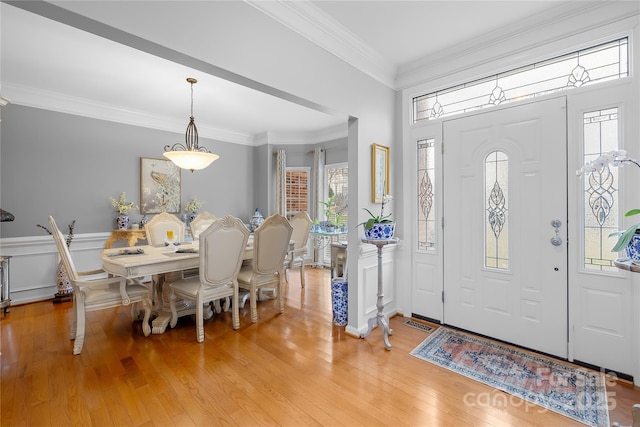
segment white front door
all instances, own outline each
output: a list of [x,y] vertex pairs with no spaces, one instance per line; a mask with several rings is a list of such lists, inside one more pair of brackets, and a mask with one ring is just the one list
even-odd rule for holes
[[444,323],[557,356],[567,358],[567,227],[566,100],[561,97],[488,112],[445,122],[443,139],[444,201]]

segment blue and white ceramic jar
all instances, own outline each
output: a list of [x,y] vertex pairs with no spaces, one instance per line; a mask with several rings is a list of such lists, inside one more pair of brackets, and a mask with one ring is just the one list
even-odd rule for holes
[[256,208],[255,212],[250,221],[250,231],[254,231],[264,222],[264,218],[258,208]]
[[640,265],[640,234],[634,234],[626,249],[627,255],[632,262],[636,264]]
[[333,321],[336,326],[346,326],[348,322],[348,282],[343,278],[332,279],[331,289]]
[[129,222],[130,220],[128,216],[124,214],[119,214],[116,220],[117,225],[119,230],[125,230],[128,228]]
[[395,222],[390,222],[386,223],[374,223],[372,227],[368,230],[365,229],[364,234],[366,239],[373,240],[377,239],[382,240],[388,240],[393,238],[395,233]]

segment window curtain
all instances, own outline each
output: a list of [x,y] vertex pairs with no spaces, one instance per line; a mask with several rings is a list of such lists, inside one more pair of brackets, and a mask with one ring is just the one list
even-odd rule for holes
[[322,207],[319,202],[323,200],[324,180],[325,158],[325,151],[321,148],[314,148],[314,201],[313,205],[314,207],[313,218],[320,218],[319,213],[323,211]]
[[283,216],[286,216],[286,154],[285,150],[277,150],[276,153],[276,212]]

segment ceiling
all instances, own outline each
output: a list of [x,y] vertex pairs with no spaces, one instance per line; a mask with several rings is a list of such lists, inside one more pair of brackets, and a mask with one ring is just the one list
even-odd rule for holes
[[[200,82],[194,86],[194,114],[201,136],[251,145],[267,132],[274,141],[311,143],[346,135],[346,115],[322,107],[252,81],[247,85],[238,84],[177,62],[170,61],[22,9],[2,2],[0,11],[1,25],[1,82],[2,96],[17,104],[45,108],[100,118],[111,117],[115,120],[137,125],[158,127],[158,117],[166,130],[183,132],[189,119],[190,89],[185,77],[196,77]],[[394,89],[393,78],[398,71],[416,61],[516,25],[535,14],[548,13],[564,1],[549,1],[240,1],[189,1],[189,15],[214,15],[230,21],[217,23],[220,27],[239,24],[232,19],[240,15],[234,12],[261,11],[263,19],[252,21],[250,37],[259,37],[277,22],[322,47]],[[175,19],[175,28],[161,28],[147,16],[136,16],[141,10],[153,11],[155,7],[183,3],[146,1],[132,2],[75,1],[54,3],[64,8],[43,15],[59,16],[72,11],[104,23],[126,18],[135,19],[136,27],[144,38],[162,45],[171,34],[195,31],[192,22]],[[342,46],[321,40],[314,29],[329,30]],[[208,38],[196,36],[191,38],[194,44],[207,43]],[[367,52],[368,60],[357,60],[358,52]],[[68,23],[73,20],[57,19]]]

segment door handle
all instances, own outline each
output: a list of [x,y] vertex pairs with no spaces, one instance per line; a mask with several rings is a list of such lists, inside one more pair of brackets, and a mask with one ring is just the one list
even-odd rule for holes
[[552,227],[554,227],[555,231],[555,236],[550,239],[552,245],[554,246],[558,246],[562,245],[562,240],[560,236],[559,235],[559,231],[561,224],[562,224],[560,220],[552,220],[551,223]]

